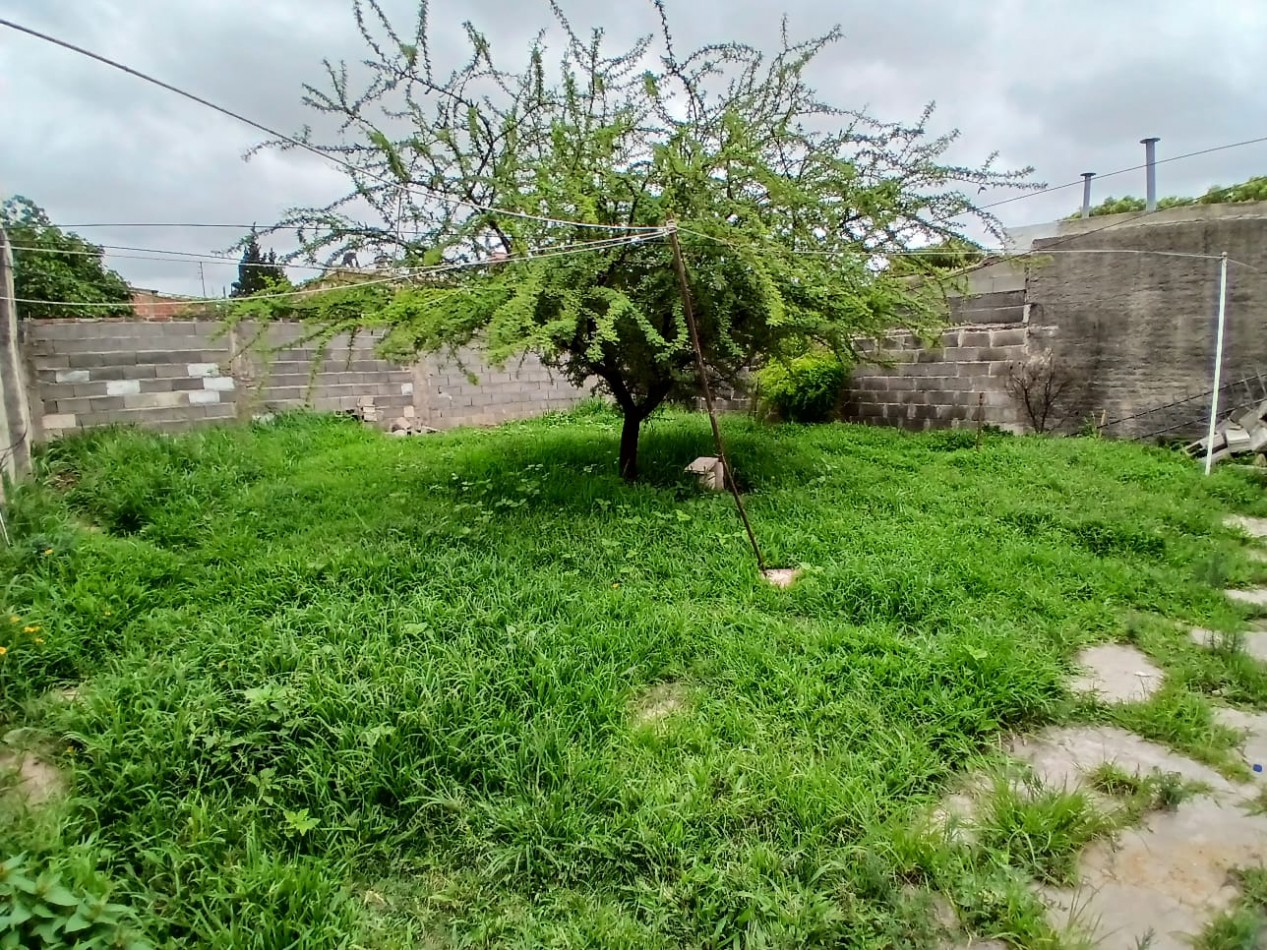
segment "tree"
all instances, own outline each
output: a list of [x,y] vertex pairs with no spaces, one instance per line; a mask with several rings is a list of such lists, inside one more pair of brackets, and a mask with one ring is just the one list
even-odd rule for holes
[[261,253],[256,232],[253,228],[245,242],[242,256],[239,266],[239,278],[231,286],[230,297],[245,297],[266,291],[286,281],[282,265],[278,263],[275,252],[270,249],[267,254]]
[[[20,299],[39,302],[20,304],[20,313],[25,318],[122,316],[131,314],[131,292],[126,282],[120,275],[104,266],[102,248],[53,225],[42,208],[26,197],[14,196],[0,204],[0,224],[5,230],[13,247],[15,295]],[[117,306],[56,306],[43,301],[69,301],[86,304],[113,304]]]
[[[958,134],[929,135],[930,105],[914,124],[890,123],[822,101],[805,77],[812,60],[840,39],[839,31],[798,43],[786,34],[773,57],[739,43],[716,44],[679,56],[661,0],[652,0],[662,28],[622,51],[608,52],[599,29],[583,40],[554,2],[554,27],[565,39],[558,60],[547,64],[545,30],[530,47],[521,69],[497,65],[485,36],[468,23],[469,58],[445,77],[434,66],[425,1],[408,40],[396,31],[376,0],[354,0],[353,12],[368,50],[369,79],[356,89],[345,64],[326,63],[326,87],[306,86],[306,104],[339,120],[345,136],[330,145],[305,140],[353,169],[349,194],[323,209],[294,209],[282,225],[302,227],[303,254],[328,260],[365,247],[389,248],[402,269],[441,263],[466,267],[443,274],[413,270],[413,285],[371,295],[384,303],[352,320],[316,299],[272,304],[313,318],[330,334],[367,322],[386,326],[385,351],[403,357],[479,342],[495,363],[531,350],[577,385],[597,379],[624,413],[619,471],[636,479],[639,426],[667,397],[696,392],[691,349],[668,249],[656,232],[632,230],[677,225],[686,251],[708,373],[731,381],[760,359],[783,359],[815,342],[845,355],[857,337],[932,320],[938,281],[912,281],[876,263],[887,253],[960,237],[974,218],[997,237],[998,221],[975,207],[974,196],[995,186],[1021,184],[1030,171],[997,172],[990,157],[981,167],[959,167],[941,160]],[[368,206],[384,223],[369,228],[352,214]],[[623,237],[630,240],[603,247],[592,242]]]

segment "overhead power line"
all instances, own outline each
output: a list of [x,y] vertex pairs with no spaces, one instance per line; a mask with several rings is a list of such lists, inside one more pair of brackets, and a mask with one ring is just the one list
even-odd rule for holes
[[[348,288],[381,285],[477,267],[488,267],[527,262],[584,253],[591,253],[644,243],[662,238],[669,233],[666,228],[653,233],[622,236],[549,248],[540,253],[526,253],[518,256],[449,264],[408,270],[404,273],[334,286],[318,287],[238,298],[242,301],[302,297]],[[15,303],[61,307],[96,308],[119,308],[121,302],[107,303],[14,298]],[[178,300],[146,302],[147,307],[165,306],[184,307],[198,304],[225,303],[226,297],[186,297]]]
[[[1160,165],[1231,149],[1258,144],[1267,143],[1267,136],[1220,145],[1157,160],[1153,164]],[[983,210],[1049,193],[1083,185],[1085,180],[1080,177],[1078,180],[1059,185],[1050,186],[980,205],[978,209]],[[1143,163],[1094,176],[1093,182],[1146,168],[1147,163]]]
[[616,225],[574,221],[497,208],[449,196],[394,179],[386,178],[360,168],[305,141],[278,131],[232,110],[98,53],[51,35],[0,17],[0,26],[5,26],[84,56],[123,72],[231,118],[292,146],[309,152],[358,174],[382,183],[460,207],[465,207],[476,211],[553,224],[627,232],[656,232],[662,229],[656,227]]

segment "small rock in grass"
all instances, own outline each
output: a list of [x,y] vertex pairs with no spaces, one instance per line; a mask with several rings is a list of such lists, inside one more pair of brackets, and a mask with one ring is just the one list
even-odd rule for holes
[[1162,685],[1163,673],[1142,652],[1131,646],[1116,644],[1106,644],[1085,649],[1076,659],[1083,672],[1070,685],[1075,693],[1094,696],[1106,703],[1139,702],[1147,699]]

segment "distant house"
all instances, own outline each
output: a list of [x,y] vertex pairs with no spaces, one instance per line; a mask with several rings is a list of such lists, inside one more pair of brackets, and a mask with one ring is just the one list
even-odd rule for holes
[[190,298],[154,290],[131,287],[131,303],[135,318],[150,321],[163,321],[175,319],[191,319],[211,315],[208,306],[196,298]]

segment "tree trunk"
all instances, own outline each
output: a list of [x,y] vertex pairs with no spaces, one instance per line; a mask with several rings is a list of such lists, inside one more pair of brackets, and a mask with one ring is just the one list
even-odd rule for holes
[[619,466],[621,477],[628,482],[635,482],[638,478],[638,447],[642,417],[637,410],[628,409],[624,411],[621,435],[619,458]]

